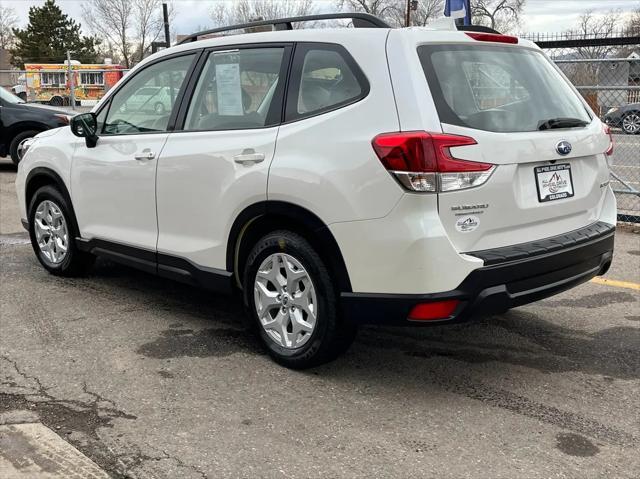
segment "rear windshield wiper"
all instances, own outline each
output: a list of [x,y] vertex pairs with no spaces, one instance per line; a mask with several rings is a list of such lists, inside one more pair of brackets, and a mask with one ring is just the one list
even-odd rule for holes
[[587,121],[575,118],[568,118],[560,117],[541,121],[538,124],[538,130],[543,130],[563,128],[581,127],[585,126],[590,123]]

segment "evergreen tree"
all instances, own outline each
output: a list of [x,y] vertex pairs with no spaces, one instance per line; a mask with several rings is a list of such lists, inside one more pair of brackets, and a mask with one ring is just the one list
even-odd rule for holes
[[97,60],[97,55],[96,47],[99,42],[97,38],[81,36],[81,25],[65,15],[53,0],[46,0],[43,6],[29,8],[29,23],[25,29],[13,29],[15,37],[15,47],[11,49],[12,61],[15,66],[23,69],[24,63],[64,63],[66,59],[66,52],[70,50],[72,59],[85,63],[91,63]]

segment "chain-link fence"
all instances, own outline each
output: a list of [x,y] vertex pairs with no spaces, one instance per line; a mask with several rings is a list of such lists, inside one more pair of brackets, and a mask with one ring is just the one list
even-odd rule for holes
[[640,32],[625,32],[613,32],[605,36],[589,35],[570,33],[551,35],[524,35],[542,47],[581,93],[596,114],[611,127],[614,144],[614,152],[610,158],[611,184],[616,194],[618,205],[618,221],[640,222]]

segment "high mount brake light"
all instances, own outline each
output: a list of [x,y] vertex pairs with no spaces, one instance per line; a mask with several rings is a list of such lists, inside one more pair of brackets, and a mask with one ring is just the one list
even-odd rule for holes
[[487,33],[471,32],[465,32],[467,36],[472,38],[477,41],[492,42],[514,44],[518,44],[518,38],[513,36],[498,34]]
[[475,162],[454,158],[449,148],[470,145],[475,145],[476,141],[471,137],[438,133],[429,133],[422,131],[412,131],[410,132],[384,133],[375,137],[372,142],[373,147],[380,160],[387,170],[406,188],[412,191],[421,192],[451,191],[469,188],[481,185],[490,177],[496,165],[488,163]]
[[607,124],[603,126],[604,133],[608,135],[609,137],[609,145],[606,151],[605,150],[605,155],[610,156],[613,154],[614,148],[614,143],[612,133],[610,128]]

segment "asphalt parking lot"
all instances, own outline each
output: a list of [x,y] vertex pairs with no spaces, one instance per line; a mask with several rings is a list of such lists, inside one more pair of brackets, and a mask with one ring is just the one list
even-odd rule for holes
[[101,260],[90,277],[79,279],[54,278],[39,267],[20,225],[13,185],[15,173],[7,163],[0,163],[0,412],[5,418],[25,410],[115,477],[154,478],[292,477],[547,478],[640,478],[640,292],[634,284],[640,283],[640,228],[619,228],[616,240],[616,256],[606,284],[591,282],[547,300],[470,324],[424,329],[362,329],[353,347],[341,359],[315,370],[296,372],[277,367],[241,327],[238,303]]

